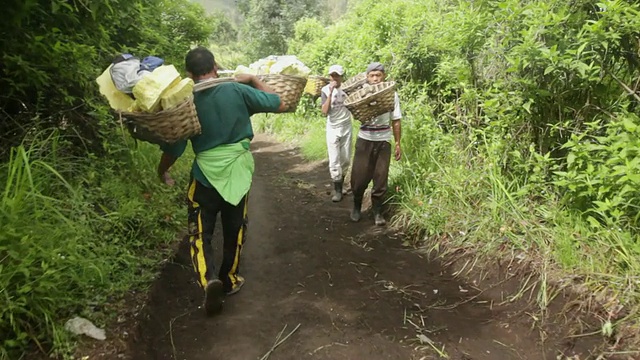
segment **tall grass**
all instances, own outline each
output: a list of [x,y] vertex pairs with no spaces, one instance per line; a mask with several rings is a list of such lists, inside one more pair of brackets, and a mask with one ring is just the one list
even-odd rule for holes
[[[153,169],[159,153],[150,145],[142,144],[136,149],[119,138],[107,144],[108,156],[99,159],[89,154],[84,159],[65,155],[65,138],[53,133],[12,149],[9,162],[0,166],[1,192],[0,211],[0,359],[16,358],[34,344],[40,351],[63,356],[71,351],[73,341],[63,329],[64,322],[71,316],[84,316],[103,326],[115,313],[111,306],[127,291],[146,283],[154,274],[158,260],[164,255],[182,220],[180,188],[168,189],[160,185]],[[178,166],[178,181],[186,185],[187,165],[183,160]]]
[[497,258],[524,264],[534,271],[533,281],[522,286],[538,285],[537,301],[543,312],[561,287],[567,286],[586,299],[597,299],[589,304],[594,315],[602,317],[603,330],[608,322],[613,322],[613,334],[608,332],[606,336],[613,336],[617,330],[637,337],[637,331],[630,329],[637,327],[640,301],[640,247],[636,230],[603,225],[589,221],[561,203],[561,194],[555,194],[552,184],[532,184],[508,177],[501,170],[501,159],[494,155],[492,140],[480,137],[482,143],[471,146],[468,134],[446,133],[426,113],[408,111],[403,142],[405,160],[392,169],[392,182],[395,189],[394,202],[400,206],[394,222],[416,233],[416,243],[421,246],[425,245],[445,258],[454,253],[465,252],[474,259],[473,264],[495,265]]

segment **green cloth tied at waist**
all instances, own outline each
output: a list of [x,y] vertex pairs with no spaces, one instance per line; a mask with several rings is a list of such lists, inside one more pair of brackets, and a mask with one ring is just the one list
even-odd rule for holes
[[242,199],[248,192],[251,186],[254,169],[254,159],[249,149],[250,139],[245,139],[237,143],[221,145],[201,152],[196,155],[196,161],[198,166],[204,175],[214,188],[218,191],[225,201],[235,206],[239,204]]

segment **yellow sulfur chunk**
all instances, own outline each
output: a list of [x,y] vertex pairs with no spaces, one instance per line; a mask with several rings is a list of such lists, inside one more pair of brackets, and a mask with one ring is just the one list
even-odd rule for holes
[[171,109],[184,102],[187,98],[191,96],[193,92],[194,83],[192,79],[186,78],[181,80],[178,84],[168,89],[161,99],[161,105],[163,110]]
[[148,112],[157,112],[160,108],[161,97],[169,88],[179,83],[181,78],[180,75],[173,65],[164,65],[157,68],[152,72],[143,77],[133,88],[133,93],[136,99],[136,102],[141,110]]
[[126,111],[132,113],[141,112],[141,110],[137,101],[134,101],[131,105]]
[[134,100],[129,96],[122,92],[117,89],[113,83],[110,73],[111,65],[96,79],[97,85],[98,83],[100,93],[107,99],[111,108],[118,111],[125,111],[133,106]]
[[306,84],[303,92],[313,95],[315,94],[316,82],[318,80],[315,80],[309,79]]

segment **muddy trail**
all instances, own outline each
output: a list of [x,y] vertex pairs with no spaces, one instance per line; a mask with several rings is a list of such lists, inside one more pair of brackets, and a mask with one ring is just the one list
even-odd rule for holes
[[[454,277],[450,271],[411,248],[403,246],[403,236],[388,228],[376,228],[367,212],[359,224],[349,222],[350,195],[337,205],[330,201],[327,163],[307,163],[295,149],[260,134],[253,142],[256,172],[250,197],[248,237],[241,264],[241,271],[247,282],[240,293],[227,298],[222,315],[207,319],[201,306],[203,292],[196,284],[192,271],[186,242],[182,241],[175,257],[168,262],[152,288],[135,336],[130,345],[130,357],[137,360],[154,359],[162,360],[347,359],[438,359],[470,360],[525,359],[535,360],[565,358],[577,354],[581,360],[590,358],[587,346],[567,339],[559,327],[557,334],[549,333],[544,336],[532,323],[536,309],[521,302],[504,302],[504,289],[481,292],[474,286]],[[293,331],[291,335],[266,357],[281,332],[281,339]],[[221,246],[220,222],[216,226],[216,250]]]

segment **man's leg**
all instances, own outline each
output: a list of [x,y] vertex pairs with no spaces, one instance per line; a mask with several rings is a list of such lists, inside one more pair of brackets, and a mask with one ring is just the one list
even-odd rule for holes
[[340,159],[340,135],[338,129],[327,126],[326,131],[326,139],[328,152],[330,173],[334,186],[332,197],[332,201],[337,202],[341,201],[342,197],[343,175]]
[[[352,137],[351,124],[349,123],[347,128],[345,129],[341,138],[340,151],[340,155],[342,174],[342,179],[344,184],[344,179],[349,170],[351,164],[352,142]],[[342,192],[343,195],[347,193],[346,189],[347,188],[343,187]]]
[[244,279],[239,274],[239,269],[241,252],[246,238],[247,224],[248,220],[247,213],[248,193],[237,206],[225,202],[222,207],[221,216],[224,240],[223,247],[223,261],[220,269],[219,278],[223,282],[225,292],[230,295],[238,292],[244,283]]
[[351,180],[351,186],[354,197],[354,206],[351,215],[351,219],[356,222],[360,220],[361,216],[361,209],[364,193],[373,176],[373,165],[371,157],[374,143],[370,141],[359,138],[356,141],[354,160],[352,165]]
[[373,188],[371,194],[375,224],[381,226],[387,224],[382,214],[382,208],[387,190],[388,182],[388,176],[390,164],[391,152],[391,143],[384,141],[380,142],[376,142],[374,153],[375,161],[375,166],[373,174]]
[[188,197],[189,205],[188,210],[189,236],[191,260],[199,282],[202,287],[205,291],[205,310],[208,315],[213,315],[221,310],[223,294],[223,288],[222,284],[215,275],[215,267],[212,240],[217,214],[220,208],[222,198],[216,191],[201,184],[197,180],[193,179],[188,190]]

